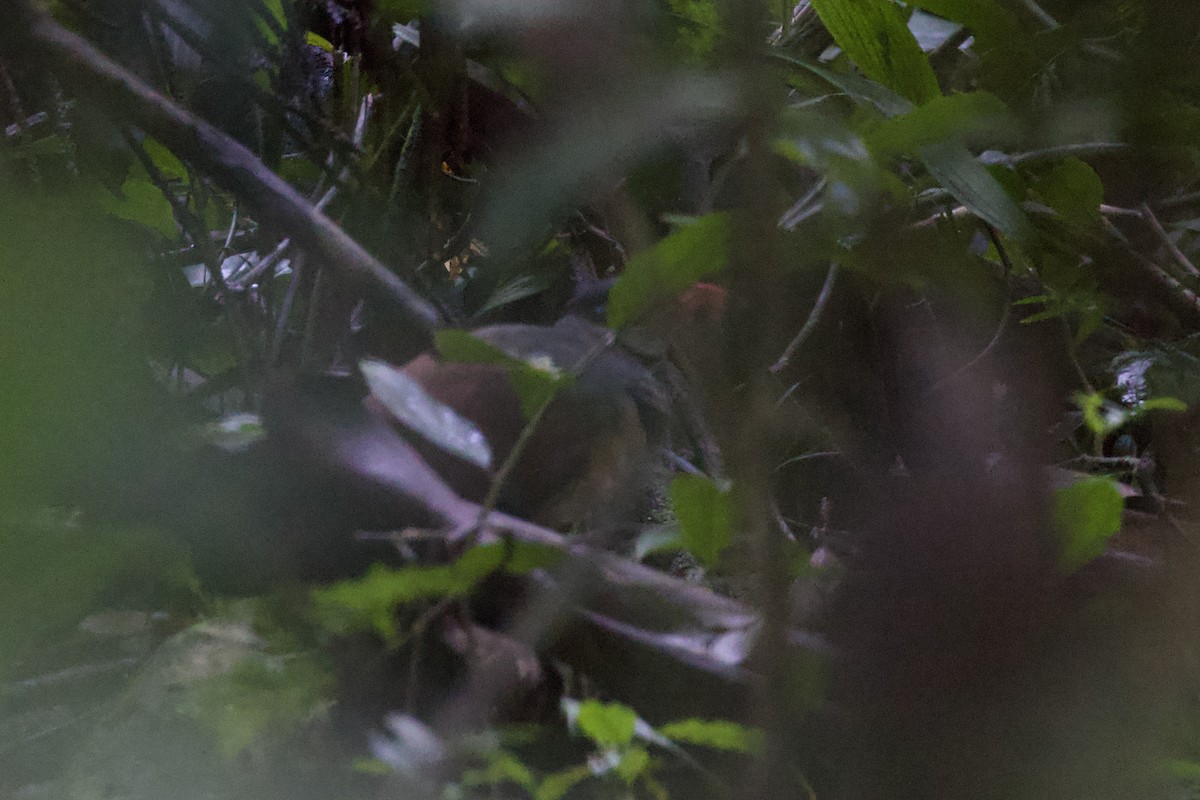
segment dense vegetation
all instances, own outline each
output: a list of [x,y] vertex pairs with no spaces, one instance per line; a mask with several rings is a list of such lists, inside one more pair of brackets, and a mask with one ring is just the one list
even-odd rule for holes
[[1199,546],[1200,424],[1200,14],[1165,0],[604,0],[54,0],[0,0],[0,795],[18,797],[472,797],[1173,798],[1200,795]]

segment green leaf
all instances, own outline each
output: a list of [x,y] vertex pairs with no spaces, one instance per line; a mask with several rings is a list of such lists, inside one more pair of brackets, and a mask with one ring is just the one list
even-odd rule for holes
[[994,0],[909,0],[908,4],[951,21],[959,23],[968,28],[976,40],[979,47],[989,49],[1001,43],[1020,39],[1023,34],[1019,21],[1013,13]]
[[994,176],[961,144],[954,141],[925,145],[920,148],[922,158],[931,175],[957,200],[978,216],[1020,244],[1028,244],[1030,237],[1030,225],[1022,210]]
[[639,747],[631,747],[622,753],[620,761],[615,770],[618,776],[627,784],[631,784],[645,773],[650,765],[650,754],[646,749]]
[[788,159],[824,174],[827,182],[824,194],[825,208],[849,217],[874,207],[873,199],[887,190],[900,204],[907,205],[908,190],[894,173],[879,166],[864,141],[843,120],[801,109],[788,109],[781,115],[780,136],[774,144],[775,151]]
[[714,0],[667,0],[676,23],[675,28],[675,48],[689,64],[702,62],[713,53],[721,28],[720,10]]
[[256,0],[257,10],[259,14],[255,20],[256,26],[266,42],[273,46],[279,45],[279,32],[286,30],[287,19],[282,6],[282,0]]
[[916,154],[921,146],[951,140],[965,142],[981,139],[994,146],[999,140],[1011,136],[1015,128],[1015,121],[1005,104],[993,95],[986,92],[972,92],[935,98],[909,112],[884,121],[866,137],[866,144],[877,157],[886,158],[901,154]]
[[461,783],[466,786],[499,786],[505,783],[514,783],[532,794],[535,790],[536,780],[531,770],[515,756],[507,752],[500,751],[487,754],[487,763],[486,768],[464,772]]
[[1060,538],[1062,565],[1069,571],[1074,571],[1104,552],[1107,542],[1121,528],[1123,501],[1116,483],[1109,478],[1095,477],[1055,490],[1055,528]]
[[419,600],[464,596],[474,589],[482,579],[502,566],[506,556],[504,542],[472,547],[453,564],[440,566],[416,566],[397,569],[378,564],[372,566],[364,577],[313,590],[313,614],[319,625],[335,633],[347,633],[357,631],[373,631],[390,643],[395,643],[397,636],[394,613],[398,605]]
[[1074,399],[1083,414],[1085,424],[1094,435],[1103,437],[1119,428],[1129,420],[1129,413],[1125,408],[1106,400],[1103,396],[1097,393],[1077,393]]
[[579,783],[591,777],[591,772],[586,764],[578,766],[571,767],[545,777],[534,794],[535,800],[558,800]]
[[913,102],[923,103],[941,94],[936,79],[928,60],[906,24],[898,6],[890,0],[813,0],[812,5],[839,46],[865,74]]
[[680,536],[683,546],[707,566],[714,565],[722,550],[732,541],[733,513],[731,498],[729,492],[720,488],[711,480],[703,476],[681,475],[672,480],[669,490],[672,506],[680,524]]
[[182,180],[188,178],[189,172],[185,164],[171,151],[156,140],[150,137],[145,137],[142,141],[142,146],[146,154],[164,178]]
[[1180,412],[1186,411],[1188,407],[1186,403],[1174,397],[1159,397],[1147,400],[1141,403],[1137,406],[1136,411],[1141,412],[1146,412],[1154,410],[1160,410]]
[[530,542],[512,541],[507,561],[503,564],[505,572],[515,575],[523,575],[538,569],[547,569],[553,567],[561,560],[563,553],[561,549],[548,545]]
[[429,395],[419,383],[401,370],[385,362],[374,360],[361,360],[359,366],[372,395],[380,402],[403,424],[443,450],[487,470],[492,466],[493,455],[486,438],[471,421],[464,418],[451,408]]
[[730,219],[727,213],[716,213],[701,217],[668,235],[653,247],[633,257],[609,293],[607,316],[607,325],[616,329],[635,319],[657,301],[678,293],[721,269],[727,259]]
[[527,419],[531,418],[560,392],[574,385],[574,375],[564,371],[564,365],[555,364],[550,357],[522,360],[487,342],[465,331],[453,330],[442,330],[435,335],[435,341],[438,351],[449,360],[465,363],[491,364],[506,369],[521,403],[522,411]]
[[694,718],[669,723],[658,728],[661,734],[674,741],[742,753],[758,753],[762,748],[762,731],[725,720],[703,720]]
[[629,745],[633,739],[637,716],[633,709],[618,703],[604,703],[592,698],[579,703],[576,720],[579,730],[594,743],[602,747],[623,747]]
[[306,44],[317,47],[327,53],[332,53],[334,50],[333,44],[320,35],[312,31],[307,31],[305,37]]
[[108,194],[101,195],[101,206],[113,216],[133,222],[155,230],[172,239],[178,236],[178,229],[171,205],[160,190],[150,179],[143,169],[138,164],[131,171],[121,188],[121,197],[114,197]]
[[885,116],[889,117],[909,112],[915,107],[913,103],[877,82],[855,74],[837,72],[816,64],[778,52],[771,52],[774,58],[801,68],[820,78],[851,98],[860,105],[873,108]]
[[1043,178],[1034,184],[1035,191],[1042,201],[1055,210],[1066,222],[1082,227],[1095,226],[1100,220],[1100,207],[1104,197],[1104,187],[1100,178],[1089,165],[1077,158],[1067,158],[1058,164]]

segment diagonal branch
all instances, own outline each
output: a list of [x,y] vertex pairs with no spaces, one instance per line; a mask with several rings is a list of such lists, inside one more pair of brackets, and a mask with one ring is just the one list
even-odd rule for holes
[[364,293],[393,304],[400,311],[398,322],[416,347],[431,344],[433,328],[440,322],[436,310],[236,140],[174,103],[79,36],[63,28],[44,11],[23,0],[0,0],[0,42],[6,50],[22,52],[25,57],[50,61],[63,78],[72,80],[80,91],[112,109],[123,121],[135,125],[211,176],[214,181],[238,197],[263,222],[281,230],[322,263],[356,283]]

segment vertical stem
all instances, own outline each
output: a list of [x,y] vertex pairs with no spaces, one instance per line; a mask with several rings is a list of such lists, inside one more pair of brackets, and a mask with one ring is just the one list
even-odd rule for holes
[[729,430],[728,464],[737,503],[741,532],[751,540],[763,619],[758,652],[764,655],[759,667],[765,679],[754,703],[754,721],[765,733],[764,751],[744,785],[744,797],[757,799],[793,796],[797,787],[789,786],[786,730],[790,705],[787,690],[787,574],[781,535],[774,524],[771,485],[774,411],[770,343],[783,315],[778,305],[787,294],[780,290],[781,269],[778,264],[779,231],[775,223],[784,210],[775,204],[770,138],[779,103],[770,75],[757,62],[769,30],[762,1],[726,0],[725,11],[726,26],[730,34],[730,66],[744,76],[745,106],[742,122],[744,156],[730,179],[737,206],[729,253],[730,297],[730,324],[726,347],[728,383],[723,417]]

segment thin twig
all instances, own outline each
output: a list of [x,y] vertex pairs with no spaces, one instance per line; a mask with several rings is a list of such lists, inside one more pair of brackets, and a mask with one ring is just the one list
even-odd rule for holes
[[1200,279],[1200,272],[1171,238],[1156,216],[1147,204],[1143,203],[1140,207],[1142,217],[1149,225],[1180,267],[1191,277]]
[[[1169,296],[1176,301],[1181,308],[1186,308],[1191,314],[1200,313],[1200,296],[1185,286],[1177,279],[1153,261],[1132,247],[1126,245],[1126,250],[1136,262],[1153,278],[1161,285],[1169,291]],[[1124,241],[1124,237],[1109,220],[1104,219],[1106,227],[1119,238]]]
[[769,373],[777,373],[787,366],[791,358],[799,347],[811,336],[819,322],[823,311],[831,295],[838,272],[838,262],[831,263],[822,287],[815,301],[812,309],[805,323],[795,337],[787,346],[776,362],[769,367]]

